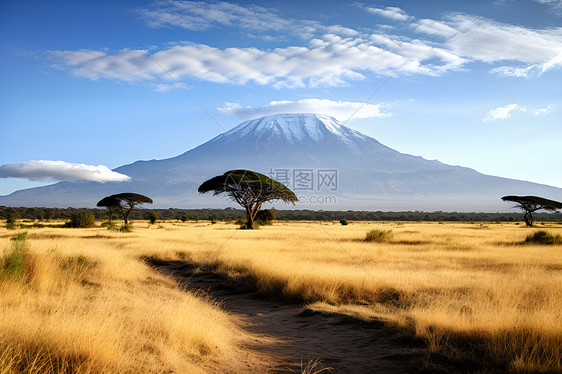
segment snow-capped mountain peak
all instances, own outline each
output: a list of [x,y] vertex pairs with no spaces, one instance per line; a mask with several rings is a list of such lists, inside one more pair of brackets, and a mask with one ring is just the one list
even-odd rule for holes
[[328,136],[335,137],[346,143],[351,143],[356,139],[366,139],[366,136],[342,124],[334,118],[326,115],[309,113],[295,114],[286,114],[282,113],[262,117],[244,122],[222,135],[220,137],[253,138],[263,138],[264,134],[268,138],[277,137],[282,138],[292,144],[297,144],[319,142],[323,142]]
[[[302,209],[318,209],[341,210],[352,209],[371,210],[478,210],[497,211],[506,207],[499,197],[507,191],[516,195],[540,195],[555,200],[560,200],[562,189],[520,181],[484,175],[470,169],[449,165],[396,151],[363,134],[342,124],[332,117],[318,114],[276,114],[244,122],[230,130],[176,157],[160,160],[138,161],[114,170],[133,178],[127,184],[113,183],[64,183],[20,191],[0,198],[0,205],[23,206],[93,206],[101,197],[125,191],[135,191],[151,197],[159,207],[199,207],[224,206],[224,199],[200,196],[196,188],[205,180],[233,169],[249,169],[271,176],[291,188],[303,198],[299,204]],[[332,184],[324,185],[321,172],[330,172]],[[335,198],[327,206],[319,198]],[[308,177],[303,183],[302,174]]]

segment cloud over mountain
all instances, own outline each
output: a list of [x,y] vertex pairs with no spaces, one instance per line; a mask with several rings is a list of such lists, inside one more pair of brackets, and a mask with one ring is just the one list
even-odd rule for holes
[[70,163],[62,161],[42,160],[35,160],[25,162],[6,164],[0,166],[0,178],[22,178],[34,181],[74,181],[115,182],[127,181],[131,179],[129,176],[113,171],[103,165],[90,165],[74,163]]
[[[203,181],[227,170],[244,168],[264,173],[285,184],[299,195],[301,208],[340,210],[356,209],[367,210],[419,210],[494,211],[508,209],[498,196],[508,191],[518,195],[535,194],[558,200],[562,189],[521,181],[484,175],[472,169],[449,165],[440,162],[398,152],[382,144],[375,139],[349,127],[329,116],[311,113],[293,114],[282,113],[245,121],[199,146],[170,159],[141,161],[118,167],[116,171],[131,176],[131,182],[127,183],[127,190],[136,191],[151,197],[158,207],[184,207],[195,208],[224,206],[226,201],[197,193],[197,188]],[[93,206],[101,197],[123,191],[118,183],[59,183],[55,185],[22,190],[0,198],[0,205],[13,206]],[[46,164],[37,171],[24,173],[29,177],[43,177],[54,173],[45,173]]]
[[335,118],[341,121],[347,121],[353,114],[353,118],[389,117],[393,114],[381,111],[381,104],[367,104],[359,102],[335,101],[324,99],[303,99],[296,101],[291,101],[287,100],[281,101],[272,101],[267,105],[259,107],[244,107],[236,103],[226,103],[224,107],[217,109],[222,113],[236,116],[243,119],[247,119],[259,117],[277,113],[307,113],[316,112],[325,114]]

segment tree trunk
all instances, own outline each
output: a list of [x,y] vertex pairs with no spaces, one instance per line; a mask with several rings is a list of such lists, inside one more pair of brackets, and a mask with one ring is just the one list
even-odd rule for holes
[[246,228],[247,229],[254,229],[253,224],[253,218],[252,213],[249,208],[246,208],[247,217]]
[[112,221],[113,209],[114,208],[110,206],[109,209],[109,223],[113,222]]
[[128,216],[131,210],[130,209],[128,210],[123,209],[122,212],[124,223],[126,225],[128,225]]
[[527,211],[524,216],[525,222],[526,222],[526,226],[532,227],[533,225],[533,220],[531,211]]
[[250,215],[252,214],[248,215],[247,222],[247,229],[254,229],[254,225],[252,216]]

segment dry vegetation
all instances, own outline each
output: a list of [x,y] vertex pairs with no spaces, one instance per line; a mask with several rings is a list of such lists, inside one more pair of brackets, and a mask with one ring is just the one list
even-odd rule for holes
[[[405,327],[426,340],[431,350],[464,362],[481,362],[486,367],[507,367],[514,370],[562,371],[562,245],[521,244],[534,230],[513,224],[353,223],[349,224],[281,223],[258,230],[237,230],[235,225],[196,223],[165,223],[159,228],[138,222],[133,233],[120,233],[101,229],[30,229],[27,241],[31,247],[25,256],[25,280],[5,278],[0,283],[2,314],[0,318],[0,368],[9,373],[31,367],[35,372],[72,370],[113,372],[210,370],[227,367],[235,371],[244,335],[227,315],[207,300],[201,300],[186,292],[178,292],[173,282],[155,272],[139,260],[143,255],[161,259],[180,259],[202,264],[231,276],[233,280],[258,288],[261,292],[304,301],[310,308],[326,312],[347,314],[365,320],[380,319]],[[0,229],[0,248],[10,249],[14,242],[8,239],[16,232]],[[364,240],[370,230],[388,230],[384,239],[375,241]],[[562,225],[540,226],[555,235],[562,234]]]
[[[0,373],[106,373],[233,372],[243,371],[236,364],[244,334],[233,322],[228,315],[210,301],[180,290],[174,281],[157,273],[137,258],[143,249],[138,245],[153,233],[147,232],[141,235],[116,233],[99,228],[95,229],[29,229],[26,242],[9,240],[16,232],[0,229],[0,247],[5,251],[1,261],[0,296]],[[144,248],[149,248],[155,244],[149,240]]]

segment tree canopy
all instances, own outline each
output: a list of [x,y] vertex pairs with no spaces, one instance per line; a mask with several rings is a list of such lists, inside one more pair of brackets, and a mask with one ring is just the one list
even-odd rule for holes
[[532,213],[538,210],[544,210],[555,211],[562,208],[562,202],[555,201],[540,197],[534,196],[516,196],[511,195],[502,197],[502,201],[508,201],[517,203],[516,207],[523,209],[525,212],[524,218],[527,226],[533,226],[533,220]]
[[147,203],[152,204],[153,200],[146,196],[140,194],[127,192],[128,193],[121,193],[108,196],[104,198],[97,203],[97,206],[102,207],[107,207],[110,211],[110,216],[109,220],[111,221],[112,214],[114,208],[118,208],[121,211],[125,225],[129,224],[128,223],[128,219],[129,215],[135,206],[140,204]]
[[294,203],[298,201],[297,195],[283,184],[264,175],[250,170],[240,169],[227,171],[223,174],[212,178],[204,182],[198,189],[198,193],[206,193],[210,191],[214,191],[214,195],[225,193],[234,201],[240,205],[246,210],[247,220],[247,229],[253,229],[253,222],[263,203],[276,200],[280,200],[286,203]]
[[105,207],[109,209],[109,222],[113,221],[112,220],[113,214],[114,209],[119,209],[121,205],[121,199],[115,196],[116,195],[110,195],[112,196],[107,196],[100,200],[96,205],[96,206],[101,207]]

